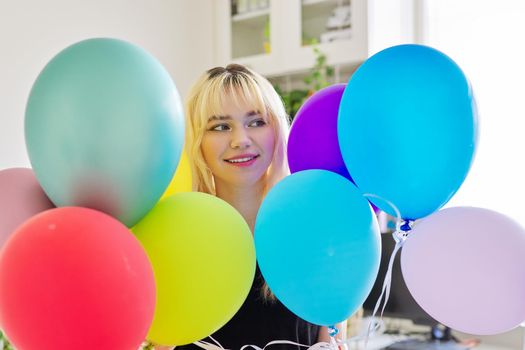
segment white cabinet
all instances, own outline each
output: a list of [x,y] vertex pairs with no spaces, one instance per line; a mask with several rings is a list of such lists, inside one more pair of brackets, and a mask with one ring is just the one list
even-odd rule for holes
[[317,41],[316,45],[327,57],[327,63],[331,65],[356,66],[368,57],[368,25],[367,0],[216,0],[215,5],[215,40],[216,64],[223,65],[234,62],[246,65],[264,75],[270,77],[280,76],[303,72],[311,68],[315,62],[315,56],[311,46],[312,41]]

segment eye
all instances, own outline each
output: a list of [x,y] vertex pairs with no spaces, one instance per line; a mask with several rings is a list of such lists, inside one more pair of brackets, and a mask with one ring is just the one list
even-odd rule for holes
[[215,125],[208,129],[210,131],[226,131],[230,130],[230,129],[229,125],[225,124],[217,124],[219,125]]
[[252,127],[261,127],[267,125],[267,123],[264,119],[260,118],[262,119],[257,119],[251,122],[250,122],[249,126]]

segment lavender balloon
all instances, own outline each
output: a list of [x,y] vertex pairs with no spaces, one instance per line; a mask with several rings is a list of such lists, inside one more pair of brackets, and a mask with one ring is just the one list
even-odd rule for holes
[[13,231],[21,224],[31,217],[45,210],[54,208],[53,204],[48,198],[39,184],[32,170],[25,168],[12,168],[0,171],[0,247],[2,247]]
[[487,335],[509,331],[525,320],[525,231],[518,223],[499,213],[485,209],[470,207],[456,207],[440,211],[423,220],[415,226],[402,249],[401,262],[403,276],[410,292],[419,305],[436,320],[454,329],[470,334]]
[[323,89],[317,92],[308,99],[299,110],[293,123],[289,137],[288,148],[288,159],[291,172],[294,173],[302,170],[315,169],[328,170],[339,174],[354,182],[345,166],[341,153],[337,133],[337,125],[339,106],[346,84],[336,84]]

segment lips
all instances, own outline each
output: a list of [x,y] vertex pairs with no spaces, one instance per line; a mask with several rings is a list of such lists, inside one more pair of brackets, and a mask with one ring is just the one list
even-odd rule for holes
[[257,154],[243,154],[245,155],[241,155],[226,159],[225,160],[226,162],[234,164],[245,163],[249,162],[255,159],[260,156]]

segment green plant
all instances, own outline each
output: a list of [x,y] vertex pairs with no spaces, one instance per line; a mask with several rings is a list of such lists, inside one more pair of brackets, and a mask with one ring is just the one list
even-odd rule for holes
[[144,342],[139,350],[154,350],[154,346],[151,342],[145,341],[147,342]]
[[327,57],[317,46],[313,46],[313,50],[316,57],[316,62],[309,75],[304,78],[304,82],[310,87],[311,94],[312,93],[330,85],[330,80],[334,74],[334,68],[327,64]]
[[307,98],[317,91],[330,85],[330,81],[334,74],[334,68],[327,64],[327,57],[316,45],[316,41],[312,41],[313,45],[313,49],[315,56],[315,63],[308,75],[303,78],[303,81],[306,85],[306,89],[296,89],[286,92],[281,89],[279,85],[274,86],[279,95],[282,97],[287,113],[293,121],[293,119],[297,112]]
[[0,329],[0,350],[15,350],[14,348],[9,342],[2,331]]
[[295,115],[308,96],[308,90],[298,90],[298,89],[287,92],[282,91],[281,87],[276,84],[275,88],[277,92],[281,97],[283,101],[285,108],[286,112],[290,117],[292,121]]

